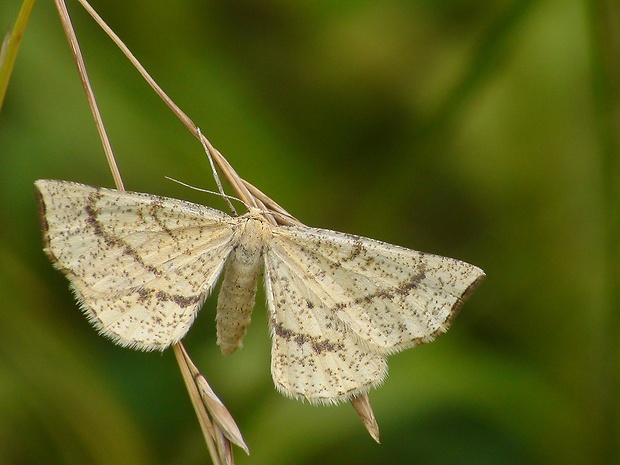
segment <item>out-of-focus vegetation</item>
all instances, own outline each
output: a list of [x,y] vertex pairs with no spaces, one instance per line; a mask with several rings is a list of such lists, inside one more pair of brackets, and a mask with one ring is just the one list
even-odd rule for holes
[[[395,0],[334,2],[263,0],[98,1],[93,4],[163,87],[243,175],[307,224],[365,235],[420,250],[461,258],[484,268],[489,278],[463,308],[450,331],[433,343],[392,357],[388,382],[370,395],[382,432],[380,447],[366,435],[351,406],[314,407],[280,397],[272,387],[265,308],[260,298],[243,350],[228,360],[219,355],[214,338],[214,298],[208,301],[186,340],[187,348],[239,423],[252,455],[235,452],[238,464],[607,464],[620,462],[619,318],[619,215],[620,14],[617,2],[568,0],[456,1]],[[99,186],[113,185],[52,1],[37,2],[22,44],[0,120],[0,464],[207,464],[209,457],[172,354],[146,354],[119,348],[96,334],[76,307],[65,280],[44,258],[32,185],[37,178],[67,179]],[[127,189],[177,197],[225,209],[220,199],[165,181],[165,175],[211,190],[215,186],[202,150],[77,4],[69,5]],[[2,1],[0,23],[5,29],[16,19],[19,1]]]

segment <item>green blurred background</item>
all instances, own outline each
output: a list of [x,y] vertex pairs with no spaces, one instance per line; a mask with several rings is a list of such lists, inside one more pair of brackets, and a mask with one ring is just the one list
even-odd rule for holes
[[[274,390],[269,372],[269,341],[262,295],[242,351],[224,360],[214,342],[214,298],[208,301],[185,341],[191,355],[239,423],[252,455],[236,450],[237,464],[620,464],[618,243],[620,71],[620,14],[618,1],[542,0],[538,1],[402,0],[365,1],[209,0],[98,1],[92,3],[163,87],[243,175],[308,225],[365,235],[416,249],[459,258],[483,267],[488,276],[446,334],[433,343],[390,357],[390,378],[370,395],[381,430],[382,445],[376,445],[364,430],[351,406],[317,407],[283,398]],[[52,1],[37,2],[23,42],[0,121],[0,464],[209,464],[210,460],[172,353],[147,354],[119,348],[96,334],[76,307],[65,280],[44,257],[32,184],[38,178],[68,179],[98,186],[114,186]],[[165,181],[167,175],[203,188],[215,188],[203,149],[162,104],[114,46],[74,2],[69,6],[127,189],[181,198],[225,209],[220,199]],[[0,24],[5,29],[16,19],[19,1],[2,1]]]

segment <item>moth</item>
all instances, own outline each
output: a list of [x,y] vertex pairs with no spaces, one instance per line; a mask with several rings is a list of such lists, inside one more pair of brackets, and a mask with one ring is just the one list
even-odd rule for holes
[[230,355],[240,347],[250,320],[260,273],[263,268],[271,339],[271,371],[276,388],[284,395],[320,404],[338,403],[360,395],[381,384],[387,373],[387,356],[433,339],[447,330],[459,307],[485,276],[480,268],[459,260],[416,251],[359,236],[303,226],[274,226],[262,211],[251,207],[245,215],[234,217],[208,207],[166,197],[94,187],[66,181],[40,180],[34,182],[40,203],[44,249],[56,268],[65,274],[84,314],[98,331],[120,345],[145,350],[164,350],[184,337],[224,269],[216,313],[217,342],[223,354]]

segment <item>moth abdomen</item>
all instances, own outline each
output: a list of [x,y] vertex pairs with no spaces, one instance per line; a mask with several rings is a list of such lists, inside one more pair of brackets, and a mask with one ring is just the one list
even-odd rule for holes
[[257,287],[266,235],[269,230],[261,220],[248,219],[243,232],[239,236],[239,242],[229,256],[227,262],[223,280],[218,297],[216,320],[217,336],[217,343],[224,355],[231,355],[242,345],[242,341],[251,320],[251,315],[255,302]]

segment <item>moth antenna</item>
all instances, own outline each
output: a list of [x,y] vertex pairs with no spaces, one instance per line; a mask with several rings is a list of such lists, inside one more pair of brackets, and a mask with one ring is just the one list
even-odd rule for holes
[[[216,184],[221,195],[224,199],[235,216],[238,216],[238,214],[232,203],[230,202],[230,198],[234,198],[229,196],[225,194],[218,174],[210,151],[204,141],[204,137],[199,127],[197,125],[196,128],[198,133],[199,139],[208,158]],[[235,198],[235,200],[240,200],[238,199]]]
[[[166,179],[179,184],[183,186],[197,191],[211,194],[222,197],[230,204],[230,200],[234,200],[239,202],[245,205],[243,201],[233,196],[228,195],[222,192],[217,192],[210,190],[197,187],[168,176],[165,176],[165,180]],[[235,209],[231,207],[233,210]]]

